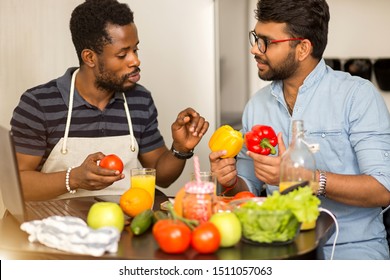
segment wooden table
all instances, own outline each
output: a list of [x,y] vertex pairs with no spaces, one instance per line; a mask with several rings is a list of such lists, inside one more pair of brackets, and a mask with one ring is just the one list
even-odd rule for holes
[[[205,260],[233,260],[240,259],[244,260],[251,259],[323,259],[322,247],[334,232],[335,227],[332,219],[327,213],[321,213],[317,221],[316,230],[301,231],[293,243],[286,245],[276,245],[258,246],[240,242],[235,246],[231,248],[221,248],[213,254],[198,254],[192,249],[187,250],[184,254],[173,255],[162,252],[154,239],[150,230],[140,236],[134,236],[128,227],[123,231],[118,246],[118,250],[115,254],[109,253],[97,258],[91,256],[69,253],[50,248],[38,243],[29,243],[27,233],[19,229],[19,223],[7,211],[4,216],[0,221],[0,253],[4,258],[11,259],[86,259],[90,260],[95,259],[130,259],[149,260],[153,259],[176,260],[196,259]],[[90,207],[96,201],[94,197],[88,197],[86,198],[76,198],[71,200],[85,213],[84,220]],[[160,192],[157,192],[155,200],[155,209],[158,209],[161,202],[166,201],[167,197]]]

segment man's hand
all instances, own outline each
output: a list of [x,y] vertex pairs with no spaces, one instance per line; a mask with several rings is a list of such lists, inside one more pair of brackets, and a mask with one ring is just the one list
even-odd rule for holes
[[191,108],[187,108],[179,113],[176,120],[171,127],[174,148],[179,151],[184,153],[193,150],[195,146],[199,143],[204,134],[208,131],[209,123],[205,119],[205,118],[200,116],[195,110]]
[[286,149],[285,145],[282,138],[282,133],[278,133],[278,156],[267,156],[258,154],[248,151],[247,155],[253,159],[254,165],[254,169],[256,177],[263,182],[270,185],[279,185],[280,177],[280,166],[281,158]]
[[106,156],[101,152],[97,152],[88,156],[80,166],[73,169],[70,178],[71,179],[70,184],[73,188],[79,188],[93,191],[94,190],[100,190],[105,188],[111,185],[115,182],[124,178],[125,175],[120,173],[118,170],[112,170],[108,169],[98,166],[97,162],[102,159]]
[[209,154],[209,158],[211,167],[211,170],[217,179],[220,184],[224,186],[229,186],[235,183],[237,178],[236,162],[235,158],[220,158],[227,153],[224,149],[223,151],[219,151],[213,152]]

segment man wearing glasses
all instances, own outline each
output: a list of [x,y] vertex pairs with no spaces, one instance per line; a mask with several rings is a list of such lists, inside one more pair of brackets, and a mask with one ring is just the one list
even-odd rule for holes
[[[264,190],[269,194],[278,189],[279,179],[279,169],[281,158],[291,140],[291,125],[293,120],[299,119],[304,121],[307,142],[319,144],[320,149],[315,155],[317,171],[317,182],[321,178],[322,187],[317,193],[321,200],[321,207],[328,209],[336,216],[340,227],[334,258],[339,259],[389,259],[389,252],[381,209],[390,204],[390,115],[382,97],[370,81],[339,71],[335,71],[326,65],[322,56],[327,43],[328,25],[330,17],[328,5],[325,0],[260,0],[257,4],[256,15],[257,23],[249,35],[251,46],[251,52],[257,64],[259,78],[273,82],[258,91],[246,105],[242,120],[244,134],[257,124],[271,125],[278,134],[278,156],[265,156],[249,152],[244,146],[237,158],[221,159],[225,151],[210,153],[211,169],[216,175],[220,184],[232,190],[227,194],[233,194],[243,190],[249,190],[258,195]],[[324,248],[325,257],[330,258],[334,236],[332,236]]]

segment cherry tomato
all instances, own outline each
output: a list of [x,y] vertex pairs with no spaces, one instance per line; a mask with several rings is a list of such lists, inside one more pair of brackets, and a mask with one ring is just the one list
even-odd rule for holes
[[213,223],[209,222],[204,222],[195,228],[192,233],[191,246],[198,252],[204,254],[212,253],[216,251],[220,247],[221,238],[220,233],[218,229]]
[[255,196],[252,192],[248,191],[241,191],[234,195],[233,199],[237,199],[248,198],[255,197]]
[[162,251],[166,253],[177,254],[185,252],[189,248],[191,241],[191,231],[189,227],[181,221],[177,221],[169,219],[164,219],[156,222],[153,227],[152,231],[154,237]]
[[100,161],[99,166],[100,166],[104,168],[115,170],[117,170],[121,173],[122,173],[124,166],[122,160],[117,156],[113,154],[111,154],[106,156]]

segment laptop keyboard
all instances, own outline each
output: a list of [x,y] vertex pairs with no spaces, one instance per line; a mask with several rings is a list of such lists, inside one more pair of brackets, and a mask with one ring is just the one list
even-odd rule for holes
[[80,212],[75,209],[73,209],[67,202],[69,201],[61,200],[55,200],[51,201],[41,201],[37,202],[31,201],[27,203],[26,202],[26,206],[27,212],[33,213],[37,218],[41,219],[46,218],[50,216],[79,216]]

